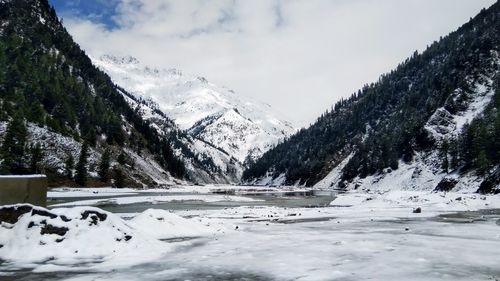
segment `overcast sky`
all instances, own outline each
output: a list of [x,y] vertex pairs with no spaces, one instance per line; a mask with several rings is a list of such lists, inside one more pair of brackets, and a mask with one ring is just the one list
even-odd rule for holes
[[211,82],[231,88],[238,94],[249,96],[268,103],[279,112],[297,125],[307,125],[339,99],[348,96],[367,83],[376,81],[381,74],[391,70],[416,50],[423,50],[429,44],[457,28],[479,12],[481,8],[490,6],[495,0],[222,0],[213,1],[202,0],[49,0],[64,19],[65,25],[78,43],[90,54],[96,56],[107,53],[119,55],[131,55],[152,66],[168,68],[177,68],[185,72],[206,77]]

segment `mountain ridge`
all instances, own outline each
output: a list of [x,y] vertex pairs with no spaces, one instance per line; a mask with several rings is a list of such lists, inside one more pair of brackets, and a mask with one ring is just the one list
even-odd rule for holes
[[282,139],[288,136],[295,130],[291,124],[280,117],[276,117],[269,105],[238,95],[234,91],[211,83],[205,78],[184,73],[176,69],[156,69],[140,63],[138,59],[129,56],[121,57],[110,55],[104,55],[98,58],[93,58],[94,63],[109,74],[115,82],[136,95],[155,101],[163,112],[187,133],[225,151],[236,158],[243,165],[255,160],[264,152]]
[[[48,173],[50,185],[76,185],[70,173],[79,172],[68,164],[83,154],[83,143],[88,144],[89,156],[81,166],[83,175],[94,185],[110,185],[118,182],[107,178],[109,173],[116,173],[116,179],[130,186],[148,187],[198,182],[204,183],[231,182],[220,168],[215,167],[209,155],[196,155],[188,145],[192,142],[179,133],[175,124],[150,101],[138,99],[112,82],[109,76],[94,66],[89,58],[66,30],[47,0],[12,0],[0,2],[0,105],[0,127],[4,129],[0,134],[2,140],[1,159],[2,173],[29,173],[36,169]],[[111,156],[109,165],[100,165],[106,151]],[[40,147],[36,157],[29,152],[30,147]],[[143,112],[148,112],[153,118],[143,118]],[[107,167],[113,171],[101,171],[102,167]],[[107,176],[100,181],[101,174]]]
[[[403,166],[419,163],[413,170],[427,170],[434,176],[427,189],[435,187],[442,178],[468,175],[479,179],[473,185],[477,189],[483,179],[498,169],[498,155],[490,138],[500,138],[493,133],[496,129],[498,89],[498,69],[500,4],[497,2],[488,9],[484,9],[474,18],[454,32],[429,46],[422,54],[415,53],[390,73],[382,75],[377,82],[365,86],[349,98],[341,100],[308,128],[302,130],[263,155],[255,164],[245,171],[243,179],[251,183],[267,183],[315,186],[330,175],[332,181],[323,186],[341,188],[367,188],[375,182],[364,179],[371,177],[380,180]],[[469,106],[474,107],[482,113],[474,117],[493,119],[491,123],[469,119],[470,125],[464,126],[460,122],[461,131],[444,139],[436,139],[425,127],[439,108],[448,108],[452,119],[469,110]],[[480,91],[474,91],[474,83],[481,80],[481,74],[493,81],[488,96],[490,100],[474,105],[472,101]],[[427,165],[428,158],[423,155],[432,150],[439,158],[431,157],[435,163]],[[410,173],[410,179],[404,188],[412,188]],[[467,135],[472,135],[473,144],[468,142]],[[414,179],[424,178],[415,173]]]

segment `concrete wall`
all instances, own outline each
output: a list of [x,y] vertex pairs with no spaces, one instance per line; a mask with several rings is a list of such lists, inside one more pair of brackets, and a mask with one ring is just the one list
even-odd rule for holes
[[28,203],[39,206],[45,207],[47,203],[47,178],[43,175],[29,175],[27,176],[0,176],[0,205],[5,205],[21,203]]

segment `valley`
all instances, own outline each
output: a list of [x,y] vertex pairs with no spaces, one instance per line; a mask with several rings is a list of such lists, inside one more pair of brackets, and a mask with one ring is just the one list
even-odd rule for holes
[[[372,1],[324,1],[317,7],[309,1],[218,1],[116,1],[0,0],[0,179],[10,177],[13,184],[36,175],[38,184],[25,189],[39,191],[36,204],[25,194],[0,207],[0,280],[96,281],[257,280],[299,281],[340,280],[500,280],[500,1],[485,0],[473,16],[474,1],[453,1],[454,9],[437,9],[447,1],[414,4],[412,12],[427,6],[440,14],[419,11],[426,16],[389,24],[383,16],[388,11],[404,11],[408,8],[382,0],[375,10]],[[308,108],[327,95],[324,111],[302,128],[284,118],[277,108],[289,108],[287,115],[298,121],[317,108]],[[429,45],[412,53],[404,49],[406,34],[416,38],[423,33],[437,41],[419,40]],[[455,8],[471,18],[456,29],[445,26]],[[374,82],[353,79],[370,76],[372,69],[387,69]],[[182,65],[211,77],[182,70]],[[353,94],[335,92],[347,86]],[[409,55],[405,60],[398,57],[402,50]],[[400,33],[390,32],[395,27],[401,28]],[[18,184],[7,192],[23,188]]]

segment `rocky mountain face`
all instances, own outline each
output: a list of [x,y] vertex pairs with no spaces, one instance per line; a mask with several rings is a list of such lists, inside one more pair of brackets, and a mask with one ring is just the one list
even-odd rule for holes
[[[237,182],[243,170],[231,156],[222,150],[214,149],[212,145],[183,133],[172,120],[161,111],[158,105],[151,101],[136,97],[118,86],[103,72],[96,67],[85,53],[71,38],[47,0],[9,0],[0,3],[0,174],[47,173],[51,185],[74,185],[73,177],[77,174],[84,177],[90,185],[112,185],[120,181],[121,185],[147,187],[180,184],[188,182],[202,183]],[[88,147],[85,154],[82,147]]]
[[266,184],[283,184],[338,188],[451,190],[466,189],[473,191],[494,192],[499,189],[500,139],[500,95],[499,90],[500,48],[500,3],[497,2],[454,32],[429,46],[422,54],[415,53],[391,72],[382,76],[377,82],[367,85],[347,99],[339,101],[332,109],[326,112],[310,127],[299,132],[266,153],[244,173],[244,180],[251,183]]
[[[129,92],[153,103],[188,136],[232,157],[238,165],[242,167],[255,160],[278,142],[294,132],[292,125],[276,115],[269,105],[243,97],[224,87],[220,87],[211,83],[204,78],[186,74],[176,69],[159,69],[148,67],[132,57],[120,57],[105,55],[98,58],[93,58],[93,62],[101,69],[110,75],[114,82],[121,86]],[[227,162],[227,159],[218,159],[213,153],[214,161]]]
[[123,96],[126,101],[142,119],[150,122],[152,128],[159,134],[168,139],[174,151],[175,155],[182,160],[186,168],[186,173],[189,179],[192,183],[203,184],[210,183],[227,184],[240,182],[241,176],[244,169],[243,165],[231,155],[217,147],[198,138],[192,136],[182,130],[162,111],[157,103],[150,99],[146,99],[128,92],[118,86],[118,90]]

